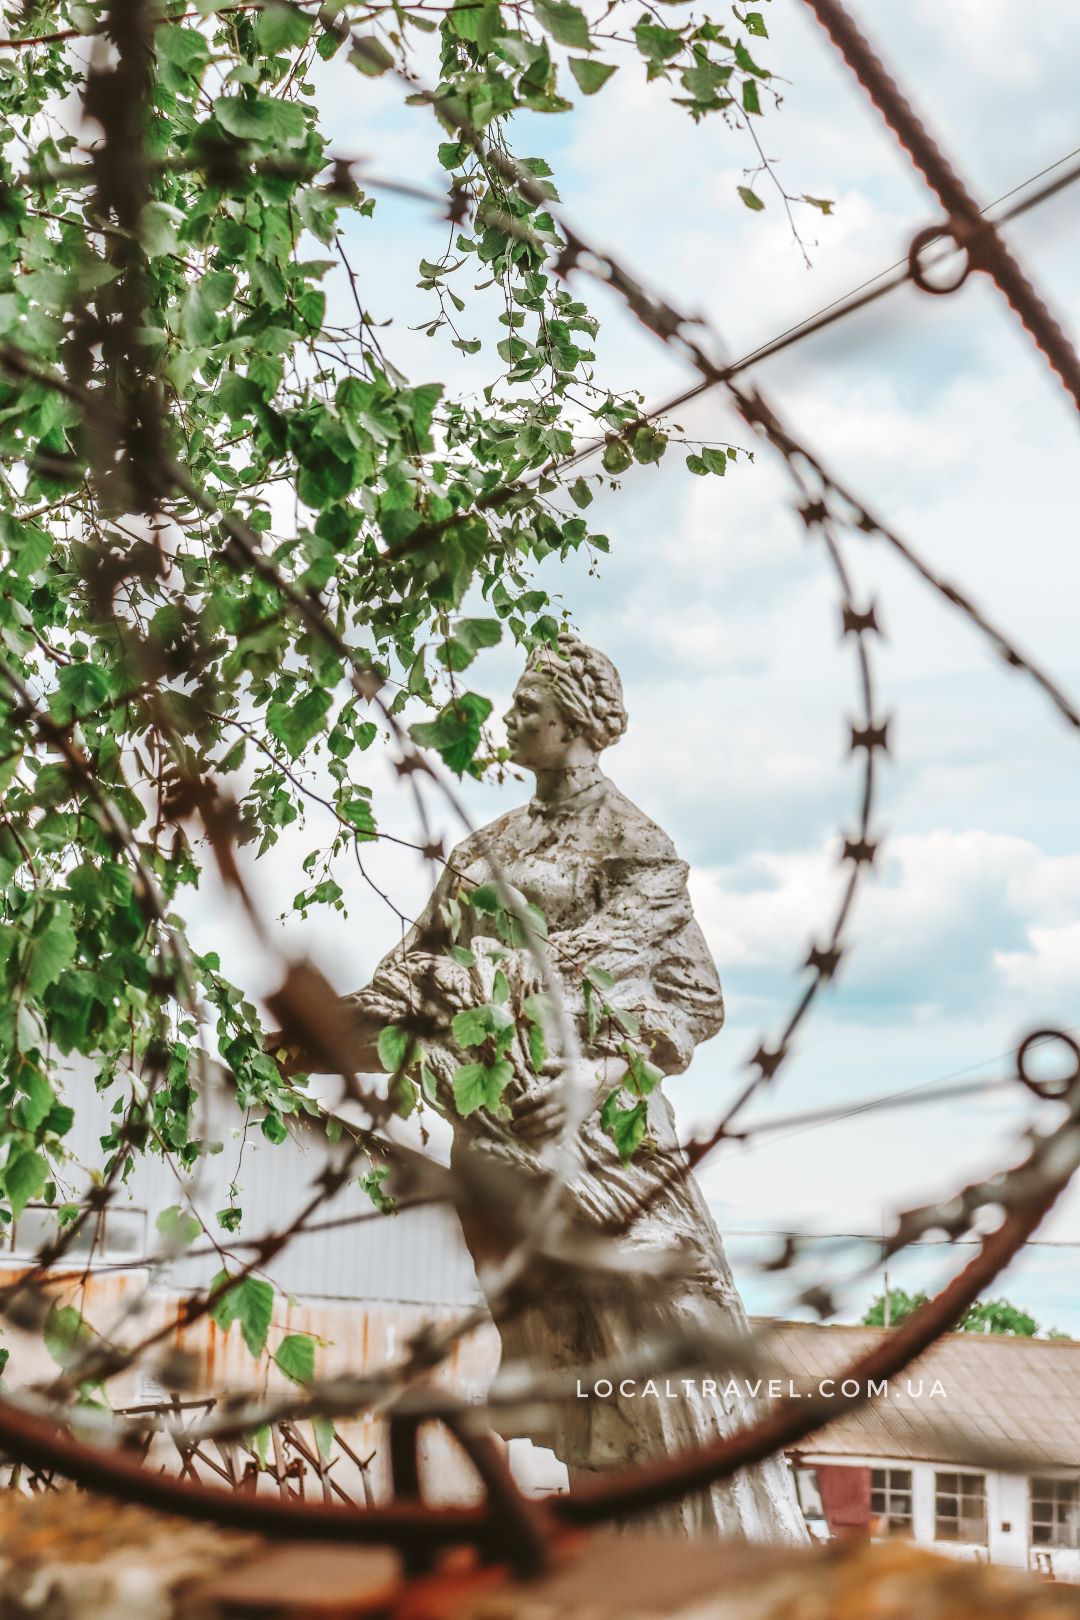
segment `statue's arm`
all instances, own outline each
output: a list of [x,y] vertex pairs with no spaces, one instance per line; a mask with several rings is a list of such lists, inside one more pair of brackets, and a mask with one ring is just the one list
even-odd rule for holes
[[[687,1069],[697,1045],[717,1033],[724,1020],[723,998],[717,969],[693,913],[686,882],[687,869],[671,847],[635,849],[630,845],[606,866],[606,886],[601,905],[583,926],[551,937],[563,981],[580,985],[588,966],[597,967],[611,975],[615,986],[605,994],[611,1005],[632,1014],[639,1022],[641,1043],[652,1050],[652,1060],[669,1075]],[[618,1028],[601,1029],[591,1044],[594,1052],[616,1051],[625,1037]],[[575,997],[583,1037],[588,1033],[581,989]]]

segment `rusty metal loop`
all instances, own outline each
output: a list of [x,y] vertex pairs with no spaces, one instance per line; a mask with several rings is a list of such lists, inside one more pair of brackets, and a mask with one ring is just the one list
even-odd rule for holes
[[[1067,1033],[1058,1029],[1042,1029],[1033,1032],[1026,1037],[1017,1050],[1017,1078],[1031,1093],[1044,1100],[1066,1100],[1075,1093],[1080,1098],[1080,1045]],[[1074,1066],[1071,1073],[1050,1079],[1040,1079],[1028,1073],[1026,1065],[1028,1053],[1036,1045],[1050,1040],[1062,1043],[1073,1056]]]
[[[952,225],[945,224],[926,227],[913,238],[908,250],[908,268],[911,279],[915,286],[925,293],[938,296],[944,296],[955,292],[964,284],[974,267],[969,247],[960,242]],[[928,279],[926,273],[927,267],[922,258],[924,251],[934,243],[949,240],[964,255],[962,267],[957,278],[946,284],[936,284]]]

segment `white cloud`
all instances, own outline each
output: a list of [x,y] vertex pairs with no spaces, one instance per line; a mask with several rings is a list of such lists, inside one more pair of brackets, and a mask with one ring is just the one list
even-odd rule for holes
[[[890,1021],[916,1017],[925,1025],[961,1011],[993,1006],[996,1018],[1013,1017],[1018,1037],[1030,1026],[1029,999],[1036,988],[1046,1008],[1057,992],[1056,1017],[1065,1023],[1073,1016],[1080,949],[1080,925],[1054,923],[1076,903],[1080,873],[1076,857],[1047,855],[1029,840],[971,829],[896,836],[883,846],[880,874],[865,884],[849,929],[854,946],[832,1001],[833,1016],[865,1018],[870,1011]],[[829,924],[842,887],[835,843],[818,850],[758,855],[732,865],[694,873],[694,898],[708,936],[730,979],[766,995]]]
[[995,965],[1011,993],[1026,1003],[1035,1012],[1040,1006],[1055,1010],[1064,1006],[1072,1010],[1076,1005],[1077,987],[1080,983],[1080,922],[1057,927],[1032,927],[1029,931],[1029,947],[1026,951],[995,953]]

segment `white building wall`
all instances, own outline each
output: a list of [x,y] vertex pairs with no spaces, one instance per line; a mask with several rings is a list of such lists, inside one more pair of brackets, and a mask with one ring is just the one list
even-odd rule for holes
[[[454,1211],[438,1204],[381,1218],[355,1180],[319,1208],[312,1223],[360,1215],[363,1221],[296,1238],[266,1271],[282,1291],[307,1298],[394,1302],[470,1307],[482,1297]],[[224,1248],[285,1228],[309,1199],[328,1158],[322,1127],[300,1115],[290,1123],[291,1139],[279,1145],[268,1143],[255,1121],[243,1135],[242,1118],[230,1098],[212,1098],[203,1134],[221,1143],[220,1151],[200,1158],[191,1176],[178,1177],[172,1166],[151,1152],[139,1157],[130,1179],[114,1193],[115,1209],[145,1212],[145,1249],[126,1256],[132,1263],[161,1246],[154,1224],[163,1208],[188,1203]],[[85,1167],[100,1166],[105,1158],[98,1141],[114,1123],[110,1110],[120,1090],[98,1095],[88,1064],[73,1059],[64,1086],[65,1099],[75,1107],[76,1120],[66,1143]],[[173,1261],[159,1281],[183,1291],[205,1286],[222,1265],[216,1254],[203,1259]],[[218,1225],[217,1212],[232,1203],[228,1188],[235,1180],[244,1220],[231,1236]],[[76,1198],[87,1178],[73,1165],[66,1177]],[[370,1166],[361,1158],[356,1167],[357,1177]],[[20,1257],[34,1252],[19,1246]]]
[[1023,1568],[1028,1566],[1029,1528],[1029,1483],[1028,1476],[995,1472],[987,1475],[989,1551],[991,1563]]
[[[800,1465],[807,1468],[834,1466],[905,1469],[911,1471],[913,1532],[915,1542],[939,1554],[962,1561],[984,1561],[1017,1568],[1039,1568],[1038,1553],[1044,1554],[1042,1566],[1059,1581],[1080,1584],[1080,1550],[1057,1547],[1033,1548],[1030,1542],[1030,1476],[983,1469],[974,1464],[966,1465],[891,1457],[800,1452]],[[935,1533],[936,1473],[966,1472],[983,1473],[986,1480],[987,1512],[987,1546],[936,1540]],[[1041,1473],[1076,1479],[1076,1471],[1045,1469]]]

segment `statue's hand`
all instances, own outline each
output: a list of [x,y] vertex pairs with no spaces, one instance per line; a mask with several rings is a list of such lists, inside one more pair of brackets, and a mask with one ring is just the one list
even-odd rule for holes
[[551,1058],[542,1067],[541,1074],[549,1083],[542,1093],[524,1099],[513,1108],[514,1130],[528,1141],[544,1141],[555,1137],[565,1129],[568,1117],[578,1126],[599,1110],[608,1094],[618,1084],[627,1071],[628,1065],[623,1059],[585,1060],[569,1063]]

